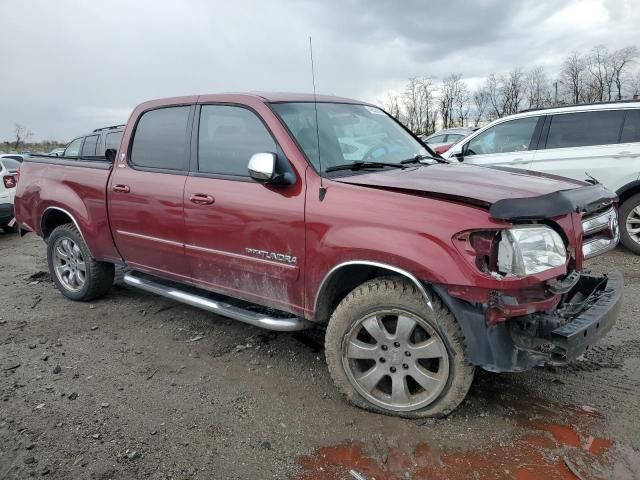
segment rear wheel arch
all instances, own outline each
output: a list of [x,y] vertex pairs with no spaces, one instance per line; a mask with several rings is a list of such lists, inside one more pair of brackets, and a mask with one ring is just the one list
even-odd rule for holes
[[425,303],[431,308],[431,296],[425,287],[416,276],[404,269],[391,265],[379,262],[362,260],[345,261],[335,266],[326,274],[317,290],[314,304],[315,310],[315,320],[320,323],[326,324],[337,306],[350,292],[360,285],[375,278],[393,275],[402,277],[414,284],[417,289],[425,299]]
[[73,223],[80,234],[84,238],[82,231],[80,228],[78,223],[71,213],[66,210],[59,207],[47,207],[42,215],[41,222],[41,227],[42,235],[45,240],[50,236],[54,229],[61,225],[69,223]]

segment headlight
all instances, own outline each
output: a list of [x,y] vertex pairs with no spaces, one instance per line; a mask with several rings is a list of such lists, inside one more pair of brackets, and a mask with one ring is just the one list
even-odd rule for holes
[[553,229],[546,227],[519,227],[501,231],[501,238],[498,248],[498,270],[505,275],[524,276],[539,273],[552,268],[564,265],[567,259],[566,248],[562,239]]

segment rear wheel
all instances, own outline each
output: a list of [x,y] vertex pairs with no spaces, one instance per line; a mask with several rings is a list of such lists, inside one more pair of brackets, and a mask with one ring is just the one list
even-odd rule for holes
[[621,243],[627,248],[636,254],[640,254],[640,194],[636,194],[625,201],[620,208]]
[[454,410],[466,396],[473,379],[474,369],[468,361],[462,333],[453,316],[436,298],[432,300],[432,309],[428,306],[422,295],[413,284],[401,278],[389,278],[373,279],[356,288],[338,305],[328,325],[325,342],[325,352],[330,373],[337,386],[350,402],[359,407],[378,412],[410,418],[444,416]]
[[114,268],[113,264],[95,261],[92,257],[84,240],[74,224],[65,224],[54,229],[48,239],[47,253],[49,270],[56,287],[68,298],[79,301],[87,301],[104,296],[109,290],[113,282],[114,276]]

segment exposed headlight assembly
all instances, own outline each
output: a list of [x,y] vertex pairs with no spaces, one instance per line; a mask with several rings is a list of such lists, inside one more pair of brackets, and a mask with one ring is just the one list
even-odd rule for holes
[[529,227],[516,227],[502,231],[498,247],[497,266],[500,274],[516,276],[524,276],[539,273],[552,268],[564,265],[567,259],[566,247],[560,235],[551,228],[542,226],[533,226]]

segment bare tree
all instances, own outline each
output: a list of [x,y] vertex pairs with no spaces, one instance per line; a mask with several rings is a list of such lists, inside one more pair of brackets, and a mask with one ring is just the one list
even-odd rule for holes
[[551,94],[549,81],[546,73],[543,67],[537,67],[528,71],[525,76],[525,85],[528,108],[541,108],[550,104],[551,104]]
[[14,129],[15,140],[13,146],[14,150],[19,150],[20,146],[29,140],[33,137],[33,132],[27,129],[24,125],[15,122]]
[[587,102],[608,101],[612,100],[614,78],[612,57],[607,49],[604,46],[600,45],[593,48],[587,60],[587,69],[590,75],[585,97],[583,100]]
[[435,105],[435,87],[432,79],[423,77],[419,82],[419,97],[421,109],[421,118],[422,122],[420,126],[421,132],[427,135],[435,131],[437,118],[437,111]]
[[508,115],[516,113],[520,110],[520,105],[523,99],[525,87],[524,84],[524,74],[521,68],[516,68],[503,77],[501,81],[502,85],[503,111],[505,115]]
[[586,65],[585,59],[578,53],[574,52],[564,61],[560,75],[562,83],[567,90],[566,91],[569,103],[578,104],[583,97],[585,87]]
[[625,47],[616,51],[611,55],[610,62],[611,66],[613,83],[615,84],[616,92],[616,100],[622,100],[622,93],[626,79],[626,73],[632,62],[639,56],[639,52],[637,46],[628,46],[630,47]]
[[[457,105],[464,102],[460,98],[464,89],[466,92],[466,87],[460,74],[453,74],[443,79],[438,100],[441,121],[443,128],[449,128],[455,126],[455,110]],[[468,109],[461,105],[461,113],[467,112],[464,116],[468,116]]]
[[504,105],[501,93],[501,86],[495,73],[491,73],[487,78],[484,87],[486,91],[488,99],[488,102],[491,108],[491,119],[498,118],[504,116]]
[[386,95],[385,99],[381,102],[385,110],[397,120],[401,120],[401,115],[400,100],[399,95],[390,92]]
[[471,95],[467,83],[463,80],[461,80],[457,90],[457,95],[454,102],[455,112],[457,119],[457,123],[460,128],[468,125],[469,118],[471,107]]
[[417,77],[409,78],[403,96],[403,105],[405,110],[407,127],[412,131],[418,133],[417,130],[422,121],[419,103],[420,103],[419,80]]
[[478,127],[485,117],[485,114],[489,104],[489,93],[486,88],[486,86],[479,86],[473,93],[471,97],[473,106],[473,124],[474,128]]
[[635,73],[632,77],[630,84],[631,97],[634,99],[640,99],[640,69],[635,72]]

